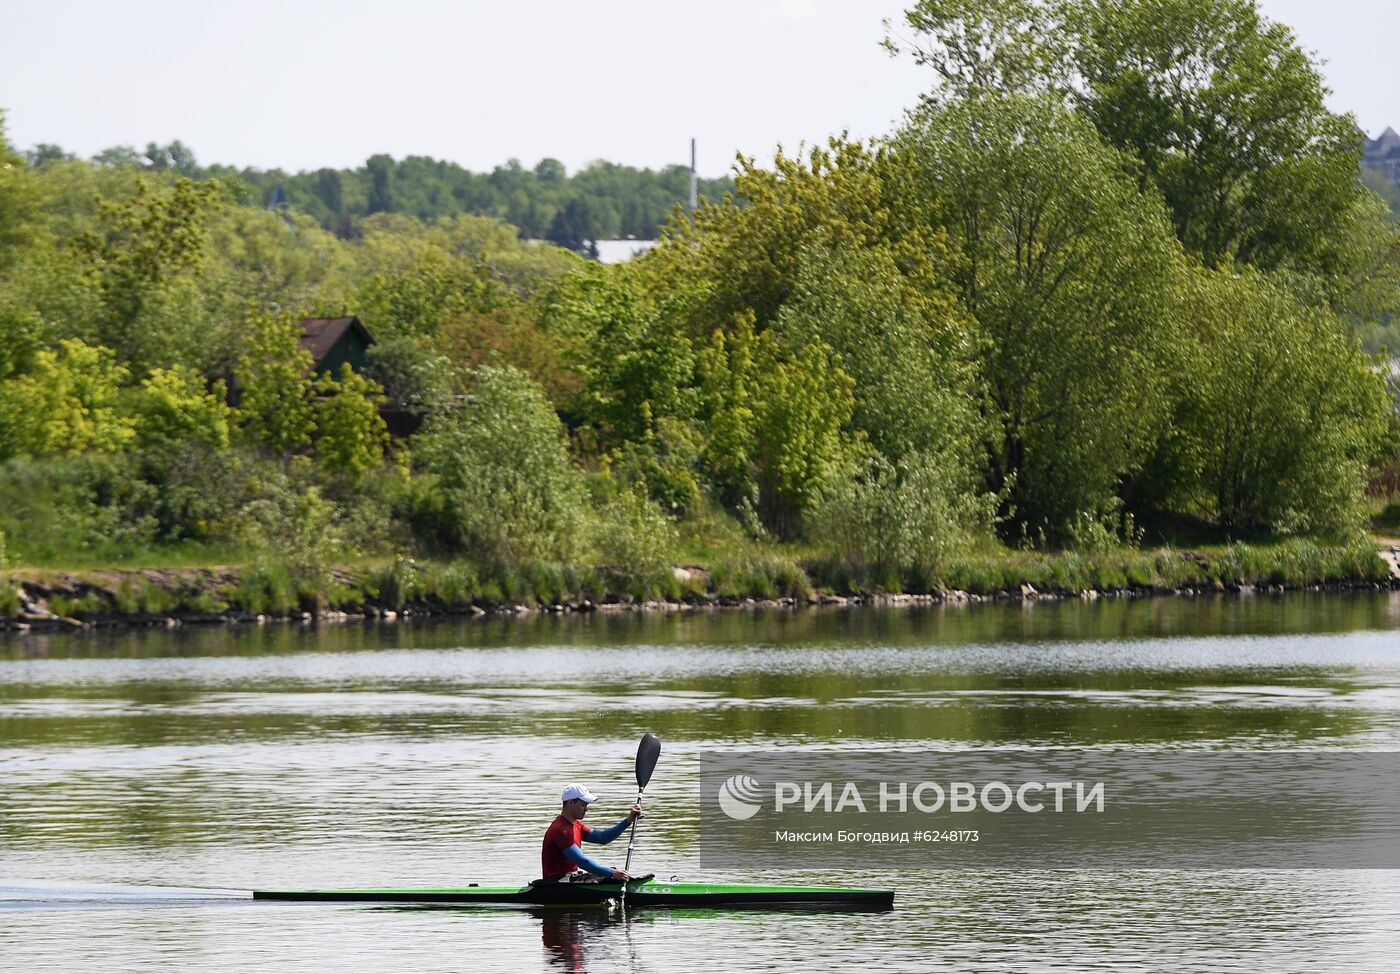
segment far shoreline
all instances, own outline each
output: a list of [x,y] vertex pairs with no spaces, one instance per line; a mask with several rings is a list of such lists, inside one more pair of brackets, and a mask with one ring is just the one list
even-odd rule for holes
[[[1276,566],[1249,580],[1226,580],[1202,570],[1176,584],[1143,580],[1099,587],[1057,584],[1052,579],[1068,575],[1062,561],[1083,556],[1070,553],[1042,560],[1039,578],[1027,571],[1019,584],[985,585],[981,591],[948,587],[913,592],[837,591],[810,586],[807,591],[765,595],[692,589],[684,594],[649,598],[586,594],[554,599],[460,596],[454,599],[430,590],[393,595],[376,589],[369,574],[338,570],[335,598],[302,595],[297,603],[259,610],[236,603],[249,572],[238,568],[132,569],[69,571],[11,569],[8,573],[9,598],[0,613],[0,632],[21,634],[193,626],[243,626],[282,623],[310,624],[389,623],[453,619],[497,619],[551,616],[817,610],[829,608],[875,608],[1177,598],[1275,596],[1292,593],[1358,594],[1400,590],[1400,571],[1390,550],[1381,548],[1373,564],[1346,577],[1318,571],[1319,577],[1288,577]],[[711,580],[706,569],[676,566],[677,578]],[[1210,564],[1202,555],[1173,553],[1196,566]]]

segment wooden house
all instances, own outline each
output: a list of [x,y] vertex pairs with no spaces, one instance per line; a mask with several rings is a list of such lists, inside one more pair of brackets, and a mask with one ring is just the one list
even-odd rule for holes
[[367,350],[375,341],[357,316],[331,318],[308,318],[301,322],[303,334],[300,340],[301,347],[309,352],[313,360],[312,371],[317,375],[336,377],[342,366],[348,364],[359,374],[365,371]]
[[[366,370],[366,352],[375,340],[357,316],[331,318],[308,318],[301,322],[303,334],[300,340],[301,347],[308,351],[313,361],[311,372],[317,376],[326,375],[337,378],[342,366],[348,364],[358,373],[364,374]],[[424,410],[404,403],[389,402],[380,408],[380,415],[384,420],[391,436],[404,439],[419,430],[424,420]]]

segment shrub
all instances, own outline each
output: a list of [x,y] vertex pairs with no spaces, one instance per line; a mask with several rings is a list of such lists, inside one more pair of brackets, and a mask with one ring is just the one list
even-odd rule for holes
[[285,575],[294,588],[310,599],[325,595],[334,583],[331,571],[333,562],[345,552],[343,532],[336,518],[336,504],[325,499],[315,485],[300,489],[292,485],[281,485],[244,507],[244,540],[252,550],[255,570],[270,578]]
[[40,460],[14,459],[0,468],[4,504],[0,504],[0,529],[4,530],[11,545],[24,553],[26,563],[41,564],[61,558],[118,561],[149,549],[160,533],[156,513],[158,490],[135,475],[128,459],[118,455],[97,454],[83,457]]
[[1116,502],[1100,513],[1081,511],[1070,520],[1066,528],[1067,547],[1080,552],[1103,554],[1118,552],[1140,543],[1142,535],[1131,515],[1119,515],[1119,506]]
[[251,565],[242,573],[234,599],[245,611],[253,614],[286,613],[297,607],[299,600],[297,587],[290,573],[280,565],[264,563]]
[[597,551],[598,564],[607,578],[621,590],[640,597],[667,590],[667,579],[674,580],[673,572],[679,540],[678,532],[670,520],[638,490],[629,489],[602,509],[599,516]]
[[50,601],[50,609],[56,616],[78,618],[107,614],[112,609],[107,599],[94,590],[88,590],[75,598],[55,595]]
[[881,587],[902,588],[901,577],[915,574],[934,575],[952,553],[968,550],[977,534],[988,532],[994,499],[968,490],[964,479],[925,454],[913,454],[895,463],[876,456],[861,478],[838,478],[828,485],[810,521],[813,538],[830,546],[835,559],[843,564],[855,578],[874,582]]
[[810,579],[794,560],[776,553],[756,550],[747,550],[722,559],[712,570],[712,586],[715,594],[724,597],[771,599],[779,597],[807,598],[811,593]]
[[521,567],[521,572],[536,600],[542,603],[553,603],[563,601],[569,597],[576,586],[577,575],[570,566],[551,562],[533,562]]
[[639,442],[625,442],[613,455],[612,470],[622,482],[643,484],[648,495],[672,516],[681,517],[699,509],[702,503],[702,493],[695,473],[704,439],[694,425],[664,415],[655,421],[655,429]]
[[185,598],[183,607],[188,611],[202,613],[215,614],[225,612],[229,605],[215,593],[201,591],[192,594]]
[[390,565],[371,573],[369,581],[370,588],[378,599],[380,605],[398,610],[408,601],[412,600],[419,592],[419,584],[420,572],[415,559],[401,552]]
[[435,597],[445,605],[460,606],[468,604],[476,598],[481,587],[478,574],[473,565],[463,562],[427,567],[418,573],[418,585],[425,596]]
[[127,576],[113,593],[115,610],[123,614],[163,615],[181,606],[184,600],[180,594],[138,576]]
[[538,385],[517,369],[486,367],[476,371],[468,406],[456,412],[436,414],[415,441],[415,463],[434,476],[444,499],[439,512],[432,512],[446,530],[444,540],[454,548],[504,565],[537,559],[570,561],[578,554],[586,516],[586,497],[582,476],[570,462],[560,421]]
[[382,493],[387,516],[406,529],[419,546],[435,553],[452,553],[457,551],[455,516],[451,509],[447,494],[437,477],[429,472],[391,478],[385,483]]
[[181,600],[177,593],[171,591],[160,585],[146,584],[141,592],[140,601],[141,612],[152,615],[160,615],[170,612],[178,607]]

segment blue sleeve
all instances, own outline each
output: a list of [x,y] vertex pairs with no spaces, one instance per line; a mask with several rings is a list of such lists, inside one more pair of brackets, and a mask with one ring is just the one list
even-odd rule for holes
[[619,837],[625,830],[631,821],[628,817],[606,830],[590,829],[583,837],[584,841],[600,844],[607,844]]
[[611,869],[596,862],[583,853],[578,845],[570,845],[563,853],[572,862],[591,873],[609,877],[613,874]]

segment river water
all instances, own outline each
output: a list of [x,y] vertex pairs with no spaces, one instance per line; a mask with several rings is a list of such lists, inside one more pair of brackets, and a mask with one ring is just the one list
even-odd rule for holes
[[[1386,870],[1008,871],[823,870],[742,875],[698,868],[697,762],[708,749],[826,750],[1016,748],[1400,750],[1400,596],[1300,596],[1089,603],[562,618],[314,628],[283,626],[16,637],[0,643],[0,971],[691,971],[1394,970],[1400,953],[1400,873]],[[631,803],[631,757],[644,730],[665,741],[633,865],[687,880],[823,882],[894,887],[896,910],[878,914],[433,909],[251,901],[251,888],[513,883],[538,875],[540,838],[565,780],[585,780],[601,798],[589,820],[609,824]],[[598,858],[621,863],[616,845]]]

